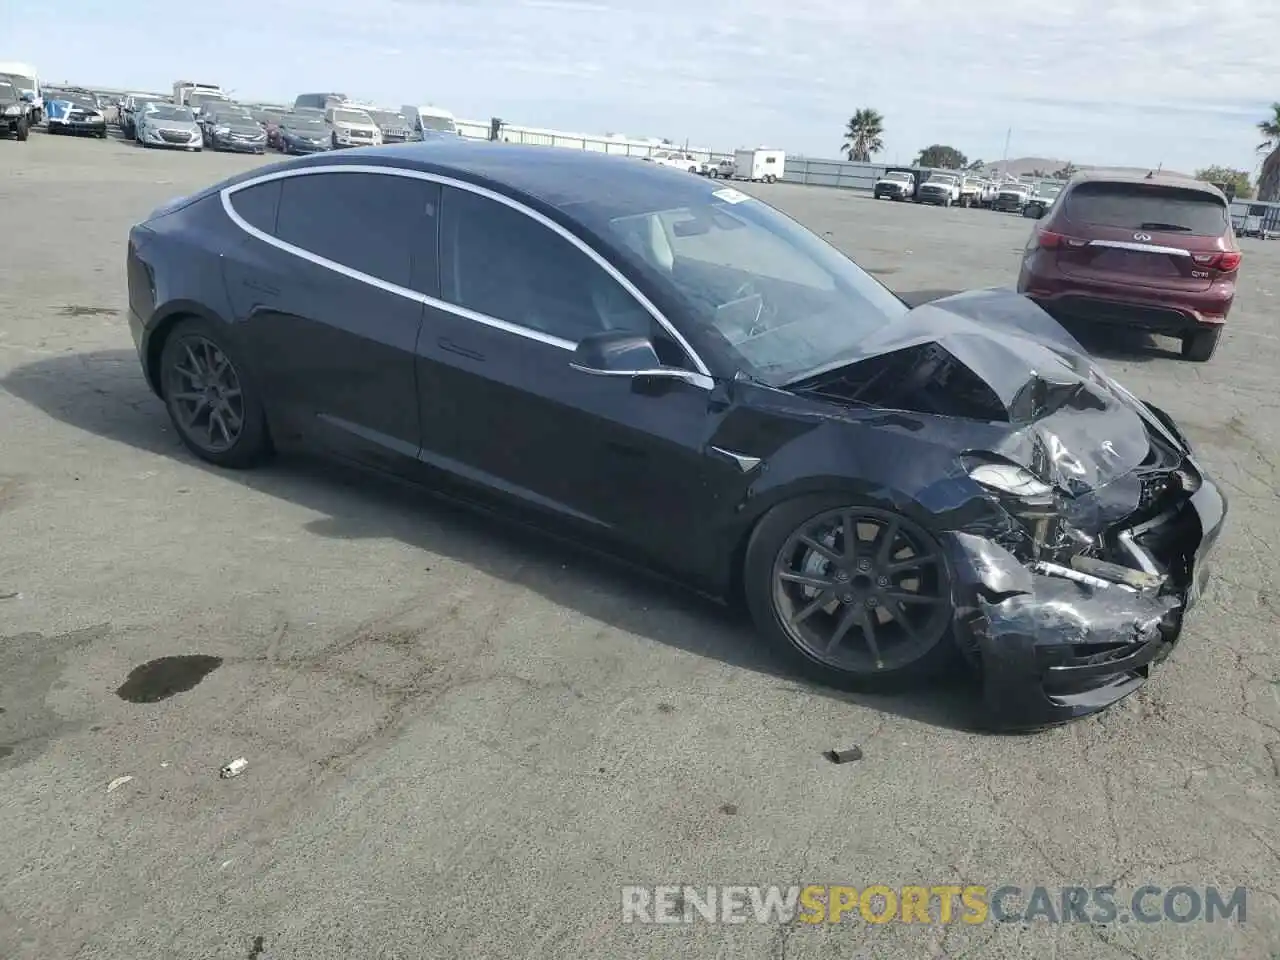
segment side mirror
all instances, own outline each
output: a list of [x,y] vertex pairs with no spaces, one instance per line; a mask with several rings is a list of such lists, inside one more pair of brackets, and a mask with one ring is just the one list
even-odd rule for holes
[[613,331],[589,336],[578,342],[570,365],[575,370],[592,375],[616,377],[674,379],[705,386],[708,377],[677,367],[666,366],[660,360],[653,342],[648,337],[622,331]]
[[29,103],[34,102],[35,96],[33,92],[27,91],[22,93],[22,100]]

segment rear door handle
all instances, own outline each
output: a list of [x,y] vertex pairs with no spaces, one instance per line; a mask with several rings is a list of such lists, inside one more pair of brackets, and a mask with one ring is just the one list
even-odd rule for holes
[[463,347],[446,338],[439,338],[437,342],[441,349],[480,362],[484,362],[486,358],[482,353]]
[[279,289],[266,283],[259,281],[246,279],[242,282],[245,287],[259,293],[271,296],[277,296],[281,293]]

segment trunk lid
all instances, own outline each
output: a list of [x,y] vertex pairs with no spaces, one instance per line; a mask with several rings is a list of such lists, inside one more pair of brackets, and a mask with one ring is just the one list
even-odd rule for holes
[[1059,269],[1065,275],[1087,281],[1113,282],[1120,280],[1138,286],[1192,292],[1207,290],[1215,281],[1237,269],[1238,257],[1222,257],[1235,250],[1227,238],[1230,223],[1226,203],[1204,190],[1160,184],[1102,181],[1078,185],[1056,204],[1059,213],[1042,232],[1039,246],[1053,248]]

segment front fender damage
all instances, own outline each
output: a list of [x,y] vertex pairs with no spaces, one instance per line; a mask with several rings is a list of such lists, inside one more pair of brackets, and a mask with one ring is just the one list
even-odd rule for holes
[[1097,711],[1131,694],[1145,682],[1150,665],[1168,657],[1180,630],[1185,600],[1176,592],[1167,591],[1167,577],[1150,575],[1082,556],[1070,567],[1044,562],[1025,564],[1002,546],[982,536],[956,531],[942,537],[956,583],[957,643],[980,672],[986,709],[995,727],[1035,727],[1061,723]]

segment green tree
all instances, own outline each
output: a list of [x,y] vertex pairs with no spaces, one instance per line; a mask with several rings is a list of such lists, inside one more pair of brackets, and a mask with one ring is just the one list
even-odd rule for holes
[[860,108],[848,121],[844,135],[844,143],[841,149],[850,161],[869,162],[874,154],[883,151],[884,118],[880,113],[872,108]]
[[966,168],[967,171],[974,172],[982,170],[986,165],[985,161],[981,159],[970,161]]
[[1215,165],[1195,171],[1196,179],[1215,184],[1223,184],[1234,188],[1234,197],[1245,199],[1252,197],[1253,191],[1248,172],[1222,166]]
[[1259,152],[1269,152],[1263,162],[1258,185],[1258,199],[1271,201],[1280,200],[1280,102],[1274,102],[1271,106],[1271,115],[1257,124],[1257,129],[1267,138],[1258,148]]
[[1053,178],[1061,180],[1070,180],[1080,170],[1073,163],[1068,162],[1053,174]]
[[968,165],[968,161],[964,154],[955,148],[947,145],[935,144],[923,149],[916,158],[914,162],[914,166],[948,169],[963,169]]

